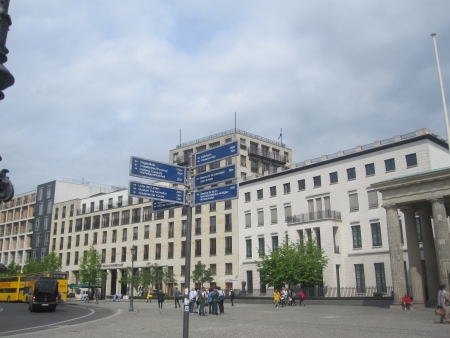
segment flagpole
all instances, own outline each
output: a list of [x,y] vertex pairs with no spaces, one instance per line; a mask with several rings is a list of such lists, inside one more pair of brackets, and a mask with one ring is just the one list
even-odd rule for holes
[[445,120],[447,132],[447,137],[448,147],[450,151],[450,129],[449,125],[447,109],[446,104],[445,94],[444,90],[442,77],[441,72],[439,59],[438,54],[436,38],[436,33],[432,33],[434,34],[431,34],[432,40],[433,38],[435,52],[438,71],[441,93],[443,105]]

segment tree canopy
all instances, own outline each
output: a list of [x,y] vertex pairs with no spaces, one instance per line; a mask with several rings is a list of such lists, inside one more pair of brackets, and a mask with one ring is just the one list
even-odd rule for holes
[[78,280],[79,283],[88,283],[92,285],[100,285],[103,277],[105,273],[101,271],[99,271],[98,266],[101,265],[101,254],[92,246],[91,246],[84,257],[83,256],[79,265]]
[[256,270],[260,273],[261,283],[278,288],[288,285],[302,284],[307,285],[313,285],[323,281],[323,269],[328,265],[328,259],[325,255],[323,250],[317,244],[316,239],[310,239],[305,242],[301,239],[294,243],[287,240],[276,250],[267,255],[261,255],[261,261],[257,262],[258,269]]
[[30,258],[23,268],[23,273],[26,274],[36,273],[48,271],[46,272],[58,272],[62,270],[62,262],[54,250],[51,253],[45,256],[43,262],[38,263],[34,258]]
[[211,272],[210,268],[207,269],[205,264],[202,264],[201,261],[198,261],[192,273],[191,280],[195,283],[200,283],[203,288],[203,284],[207,282],[211,283],[214,279],[212,276],[212,272]]
[[7,270],[5,274],[6,275],[8,276],[20,274],[21,272],[21,268],[19,264],[17,264],[13,261],[12,261],[8,264],[7,269]]

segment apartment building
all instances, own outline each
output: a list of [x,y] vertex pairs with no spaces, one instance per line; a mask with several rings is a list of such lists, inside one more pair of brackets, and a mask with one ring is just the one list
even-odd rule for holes
[[[133,266],[137,269],[145,268],[149,263],[168,267],[174,271],[179,287],[184,286],[186,244],[187,208],[182,208],[153,212],[151,201],[129,197],[125,189],[105,194],[99,194],[88,198],[67,200],[54,205],[53,230],[51,236],[52,247],[62,258],[64,269],[70,272],[70,281],[75,283],[80,261],[91,244],[102,254],[102,270],[107,271],[103,294],[126,293],[126,285],[121,285],[119,281],[124,268],[131,267],[131,245],[137,245],[137,256]],[[196,206],[193,210],[192,248],[191,270],[199,260],[212,270],[214,278],[212,286],[219,285],[227,290],[240,286],[238,262],[238,200],[229,200]],[[264,175],[286,169],[292,161],[292,152],[282,144],[238,129],[228,131],[178,145],[176,149],[170,150],[170,163],[186,167],[190,155],[237,140],[240,145],[240,155],[196,168],[195,172],[199,173],[236,163],[238,181],[253,174]],[[168,285],[169,295],[174,285]],[[218,184],[229,184],[233,181]],[[68,210],[74,211],[68,215]]]
[[22,267],[26,264],[31,256],[31,244],[33,231],[34,211],[36,199],[36,191],[32,191],[15,196],[10,202],[4,203],[0,203],[0,263],[7,265],[14,262]]
[[[274,250],[287,238],[293,241],[315,237],[329,259],[328,265],[323,272],[323,285],[309,288],[310,295],[341,296],[349,290],[355,294],[371,296],[375,292],[390,294],[392,282],[387,231],[386,211],[381,204],[381,194],[372,188],[371,184],[407,175],[450,166],[448,143],[425,128],[414,132],[380,141],[298,163],[295,168],[261,177],[253,176],[240,183],[239,198],[239,260],[240,274],[247,283],[248,292],[254,295],[270,294],[271,290],[261,284],[256,264],[260,251],[267,252]],[[399,212],[399,229],[401,233],[404,264],[407,283],[411,286],[409,276],[409,267],[403,215]],[[420,218],[416,216],[416,222],[419,241],[422,242]],[[425,276],[427,270],[422,263]],[[427,284],[424,277],[425,290]]]

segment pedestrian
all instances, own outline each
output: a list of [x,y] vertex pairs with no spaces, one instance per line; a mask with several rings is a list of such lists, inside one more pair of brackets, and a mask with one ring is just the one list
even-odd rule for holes
[[406,292],[402,298],[402,305],[404,308],[404,310],[407,310],[409,308],[410,310],[414,309],[412,307],[413,303],[411,298],[410,297],[407,292]]
[[194,306],[197,294],[194,288],[192,288],[190,293],[189,294],[189,299],[190,303],[189,304],[189,312],[192,314],[194,310]]
[[177,308],[177,303],[178,305],[178,307],[181,308],[179,301],[179,296],[180,298],[181,293],[176,286],[175,290],[174,295],[175,308]]
[[450,324],[449,317],[449,311],[447,305],[449,301],[447,290],[447,286],[448,285],[442,284],[439,291],[438,292],[438,302],[437,304],[438,308],[442,308],[444,311],[444,315],[441,316],[440,321],[441,323],[445,323]]
[[292,298],[292,302],[291,305],[295,305],[296,307],[296,302],[295,300],[296,296],[295,291],[294,293],[292,289],[291,292],[292,297],[291,295]]
[[220,313],[220,314],[224,314],[224,307],[225,293],[222,289],[221,291],[221,287],[217,287],[218,291],[219,302],[218,302]]
[[209,291],[208,294],[208,298],[209,310],[209,314],[210,314],[214,313],[212,311],[212,305],[213,303],[212,298],[212,294],[213,290],[211,288],[207,291]]
[[213,291],[212,296],[212,300],[213,314],[218,315],[218,303],[219,301],[218,290],[216,287]]
[[152,294],[150,288],[147,293],[146,299],[147,297],[147,304],[150,300],[150,304],[152,299]]
[[200,291],[200,293],[198,298],[199,304],[199,308],[198,313],[199,311],[199,316],[206,316],[205,313],[204,309],[205,303],[208,299],[206,289],[205,291],[205,287],[201,287],[203,288]]
[[305,294],[301,288],[298,294],[299,298],[299,304],[301,307],[302,303],[305,307],[304,301],[305,297]]
[[229,295],[230,295],[231,305],[232,306],[234,306],[234,293],[233,289],[231,289]]
[[279,308],[280,298],[280,294],[276,288],[274,291],[274,298],[275,306],[278,310]]
[[158,303],[159,310],[160,309],[164,308],[163,307],[163,303],[165,299],[164,298],[164,292],[163,294],[162,289],[160,289],[157,295]]
[[283,287],[280,293],[281,303],[281,307],[285,307],[286,301],[285,294],[285,290]]

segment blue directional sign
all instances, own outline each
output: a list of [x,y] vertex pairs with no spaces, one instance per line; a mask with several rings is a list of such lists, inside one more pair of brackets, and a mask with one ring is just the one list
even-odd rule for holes
[[197,205],[214,202],[235,199],[238,197],[238,184],[231,184],[233,185],[224,186],[217,188],[213,189],[203,190],[195,192],[194,200],[194,204]]
[[236,165],[234,164],[229,166],[210,171],[195,175],[195,187],[200,187],[204,186],[218,183],[224,181],[231,180],[236,178]]
[[198,166],[213,162],[230,157],[236,156],[239,154],[239,150],[238,141],[233,141],[235,142],[228,143],[222,146],[200,152],[195,154],[195,166]]
[[181,184],[185,184],[186,174],[186,169],[182,167],[167,164],[159,162],[141,158],[131,156],[130,161],[130,175],[133,176],[164,181]]
[[129,195],[131,196],[156,200],[174,202],[184,204],[185,200],[185,192],[184,190],[165,187],[154,185],[144,184],[139,182],[133,181],[129,181]]
[[185,206],[182,204],[172,202],[158,201],[156,201],[154,200],[152,204],[152,209],[154,212],[164,210],[173,209],[175,208]]

